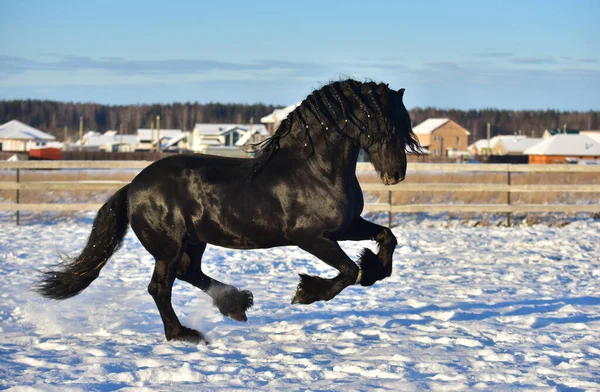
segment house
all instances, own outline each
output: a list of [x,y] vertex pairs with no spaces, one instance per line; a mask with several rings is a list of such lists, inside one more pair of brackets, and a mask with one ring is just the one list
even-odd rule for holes
[[468,139],[470,132],[455,122],[447,118],[430,118],[421,123],[413,128],[413,131],[417,136],[422,147],[426,147],[431,153],[431,157],[448,157],[448,151],[467,151]]
[[138,129],[136,135],[137,135],[138,143],[135,151],[149,151],[154,150],[158,139],[160,139],[161,150],[164,149],[163,146],[167,145],[171,139],[178,139],[178,143],[182,144],[175,146],[171,145],[171,150],[179,146],[183,149],[187,148],[186,141],[181,135],[187,135],[180,129],[159,129],[158,131],[154,129]]
[[282,108],[274,110],[273,113],[270,114],[261,118],[260,122],[267,125],[267,131],[269,136],[273,134],[277,129],[282,121],[287,118],[288,115],[299,106],[301,105],[301,101],[292,105]]
[[17,120],[12,120],[4,124],[0,125],[0,151],[28,151],[31,149],[41,148],[49,146],[56,147],[60,147],[60,143],[53,143],[53,141],[57,139],[54,136],[25,124]]
[[500,139],[496,145],[495,151],[496,155],[525,155],[524,151],[533,146],[543,141],[543,138],[534,138],[511,136],[513,137],[504,137]]
[[261,124],[230,124],[232,123],[222,124],[197,123],[192,133],[192,141],[190,144],[190,149],[195,152],[208,153],[217,149],[229,149],[238,150],[247,145],[261,142],[269,135],[266,126]]
[[123,135],[114,130],[110,130],[102,134],[94,131],[90,131],[85,134],[82,139],[83,143],[82,147],[87,150],[91,150],[111,152],[132,152],[136,151],[138,143],[138,137],[135,135]]
[[527,136],[515,135],[500,135],[490,138],[488,147],[488,139],[481,139],[468,146],[468,150],[475,155],[523,155],[524,150],[544,140],[540,138],[528,138]]
[[600,141],[594,139],[586,135],[576,134],[556,134],[525,150],[524,154],[529,155],[529,163],[534,164],[567,163],[573,160],[596,160],[600,159]]
[[562,134],[575,135],[580,133],[580,131],[579,130],[571,129],[560,128],[556,128],[554,129],[546,129],[543,134],[542,137],[543,139],[547,139],[553,136],[558,134]]

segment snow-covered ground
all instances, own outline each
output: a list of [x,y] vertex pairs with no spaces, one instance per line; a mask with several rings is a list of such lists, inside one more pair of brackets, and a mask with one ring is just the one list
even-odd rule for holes
[[[202,330],[212,343],[208,346],[166,342],[157,310],[146,290],[154,263],[130,231],[122,248],[111,260],[94,283],[79,296],[59,303],[46,300],[29,291],[36,269],[57,262],[57,251],[78,252],[88,236],[93,215],[82,218],[16,227],[9,218],[0,222],[0,388],[35,390],[112,390],[131,387],[137,390],[369,390],[492,390],[575,391],[600,390],[600,221],[580,219],[566,226],[474,227],[447,224],[438,220],[406,220],[394,230],[398,238],[393,277],[368,288],[354,287],[346,289],[332,301],[305,306],[289,304],[298,281],[298,272],[333,276],[331,268],[296,248],[238,251],[209,247],[203,260],[206,273],[254,293],[255,305],[248,313],[249,320],[245,325],[222,317],[204,293],[184,283],[176,282],[173,301],[183,323]],[[355,259],[364,245],[374,248],[374,243],[346,243],[342,245]]]

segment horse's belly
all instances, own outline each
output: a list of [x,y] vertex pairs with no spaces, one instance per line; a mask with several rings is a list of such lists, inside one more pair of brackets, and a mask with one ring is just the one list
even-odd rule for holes
[[281,230],[277,225],[269,226],[264,222],[249,217],[245,219],[228,218],[222,219],[213,219],[205,217],[194,224],[195,233],[199,240],[211,244],[224,247],[238,249],[248,249],[265,248],[286,245],[287,241]]

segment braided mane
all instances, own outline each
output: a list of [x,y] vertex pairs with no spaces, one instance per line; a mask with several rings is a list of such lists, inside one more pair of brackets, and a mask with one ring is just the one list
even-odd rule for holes
[[[416,137],[412,131],[409,118],[405,124],[402,119],[396,119],[389,112],[386,116],[382,107],[381,92],[394,93],[387,84],[371,82],[361,82],[351,79],[333,82],[314,91],[303,100],[300,105],[283,120],[273,135],[261,142],[253,145],[256,150],[257,162],[254,169],[254,173],[258,173],[265,165],[271,161],[280,148],[280,140],[290,134],[293,128],[298,126],[305,131],[306,137],[314,151],[310,132],[315,129],[331,130],[339,137],[347,137],[356,140],[363,137],[368,137],[369,143],[384,143],[395,127],[406,128],[406,132],[403,136],[406,147],[409,151],[419,152],[419,144]],[[362,131],[359,135],[351,135],[345,132],[343,127],[339,127],[338,122],[340,117],[355,125]],[[357,115],[352,109],[354,103],[359,105],[361,113]],[[363,91],[363,86],[368,86],[367,93]]]

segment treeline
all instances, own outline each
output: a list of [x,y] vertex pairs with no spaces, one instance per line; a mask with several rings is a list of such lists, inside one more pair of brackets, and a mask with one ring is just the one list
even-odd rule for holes
[[89,103],[78,103],[38,100],[13,100],[11,101],[0,101],[0,124],[15,119],[56,136],[62,140],[66,126],[70,134],[79,129],[80,116],[84,118],[84,130],[95,130],[101,132],[108,130],[118,130],[122,129],[125,134],[133,134],[140,128],[150,128],[155,120],[156,116],[160,116],[160,129],[175,129],[192,130],[196,123],[247,123],[253,120],[255,124],[260,122],[260,118],[272,112],[276,107],[272,105],[256,104],[252,105],[211,103],[206,104],[194,103],[183,103],[167,104],[114,106]]
[[487,137],[487,123],[491,123],[491,136],[500,135],[520,134],[532,137],[541,137],[545,129],[553,129],[562,128],[581,130],[600,130],[600,111],[589,111],[585,112],[548,110],[525,110],[521,111],[492,109],[470,110],[466,111],[460,110],[447,110],[432,108],[415,108],[410,111],[413,124],[418,124],[428,118],[448,118],[454,121],[471,132],[470,142]]
[[[72,103],[36,100],[15,100],[11,101],[0,101],[0,123],[15,119],[55,135],[62,140],[64,127],[68,128],[70,134],[79,129],[79,117],[84,116],[84,130],[96,130],[101,132],[111,129],[116,130],[123,129],[124,133],[134,133],[139,128],[149,128],[159,114],[162,129],[174,128],[188,130],[192,130],[196,123],[215,123],[226,122],[237,123],[260,122],[260,118],[272,112],[276,107],[272,105],[256,104],[252,105],[211,103],[206,104],[194,103],[180,103],[170,104],[113,106],[88,103]],[[447,110],[432,108],[415,108],[410,111],[414,126],[428,118],[437,117],[450,118],[471,132],[471,141],[486,137],[487,122],[491,123],[492,135],[521,133],[530,136],[540,137],[545,129],[563,128],[566,124],[568,129],[600,129],[599,111],[573,112],[552,110],[518,111],[493,109],[471,110]]]

